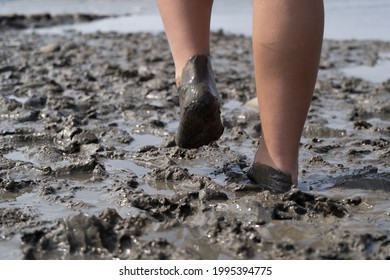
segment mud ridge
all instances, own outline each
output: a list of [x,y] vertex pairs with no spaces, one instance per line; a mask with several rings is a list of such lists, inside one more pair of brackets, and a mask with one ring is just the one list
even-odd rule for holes
[[[0,44],[0,258],[7,259],[297,259],[390,259],[389,166],[390,144],[390,78],[379,83],[346,74],[345,69],[389,63],[390,43],[377,41],[325,41],[321,61],[321,69],[301,143],[299,186],[284,194],[274,194],[257,187],[246,177],[262,129],[257,109],[246,105],[255,95],[250,38],[220,32],[211,34],[212,60],[217,86],[222,98],[221,111],[225,132],[217,142],[194,149],[179,149],[174,140],[179,121],[179,101],[174,79],[174,67],[165,35],[143,33],[131,34],[103,33],[83,34],[72,31],[61,34],[38,34],[14,30],[30,26],[28,15],[13,20],[11,16],[1,18],[3,33]],[[54,18],[33,19],[35,25],[53,24]],[[68,17],[57,20],[63,24]],[[77,16],[68,19],[74,23]]]

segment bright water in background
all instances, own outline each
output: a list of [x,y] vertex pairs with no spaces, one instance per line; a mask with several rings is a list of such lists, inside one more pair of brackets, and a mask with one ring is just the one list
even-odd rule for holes
[[[25,14],[32,13],[91,13],[127,15],[122,17],[111,19],[106,19],[90,23],[78,24],[76,28],[85,32],[98,30],[130,32],[139,31],[162,31],[163,27],[156,8],[155,0],[0,0],[0,14],[15,13]],[[378,39],[390,41],[390,0],[325,0],[326,10],[326,24],[325,37],[336,39]],[[251,28],[251,0],[215,0],[212,28],[216,30],[221,28],[228,32],[242,33],[250,36]],[[71,214],[71,210],[47,202],[37,206],[36,194],[28,193],[17,199],[16,205],[21,208],[30,207],[38,209],[43,214],[42,219],[51,219],[58,216],[65,216]],[[20,242],[20,236],[18,235],[9,241],[0,243],[0,259],[5,258],[17,259],[22,257],[19,250]],[[390,206],[383,197],[377,198],[368,194],[370,211],[378,211],[379,215],[374,216],[376,220]],[[107,171],[122,169],[133,169],[139,174],[146,171],[136,169],[137,167],[134,163],[126,161],[108,161],[107,166]],[[84,199],[84,195],[88,197],[87,201],[99,201],[98,209],[103,209],[112,205],[105,205],[104,199],[100,200],[99,193],[92,191],[79,192],[79,199]],[[381,77],[374,68],[352,68],[348,71],[358,71],[358,73],[350,73],[355,75],[361,73],[367,79],[373,72],[375,80]],[[360,230],[367,225],[356,217],[353,222],[347,226]],[[380,73],[390,73],[390,64],[386,64],[386,68],[380,68]],[[20,157],[20,151],[8,156]],[[311,228],[302,227],[302,232],[311,230]],[[62,28],[56,27],[51,30],[57,32]],[[202,173],[197,166],[197,170],[190,173]],[[344,223],[350,223],[349,219]],[[234,104],[230,106],[240,106]],[[126,215],[130,213],[122,213]]]
[[[83,25],[81,31],[117,31],[129,32],[140,31],[162,31],[163,27],[159,17],[155,0],[0,0],[0,14],[15,13],[73,13],[77,12],[84,13],[131,15],[115,19],[111,19]],[[325,38],[332,39],[378,39],[390,41],[390,0],[325,0],[326,17]],[[214,6],[212,24],[212,30],[223,29],[228,32],[241,33],[251,35],[251,6],[252,0],[214,0]]]

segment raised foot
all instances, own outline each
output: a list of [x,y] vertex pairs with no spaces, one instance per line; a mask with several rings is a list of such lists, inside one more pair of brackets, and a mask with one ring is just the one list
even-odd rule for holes
[[209,56],[198,55],[191,58],[187,63],[183,70],[181,81],[178,91],[180,104],[180,121],[178,131],[176,137],[176,142],[179,147],[186,148],[196,148],[210,143],[219,139],[224,130],[221,120],[220,113],[220,108],[221,104],[220,97],[217,91],[211,66]]

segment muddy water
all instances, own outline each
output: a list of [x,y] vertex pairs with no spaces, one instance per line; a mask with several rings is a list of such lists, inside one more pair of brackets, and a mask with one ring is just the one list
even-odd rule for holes
[[214,32],[212,36],[213,65],[223,102],[222,112],[225,130],[220,140],[211,145],[189,150],[180,149],[175,145],[174,138],[179,116],[178,99],[174,83],[174,69],[164,34],[68,33],[61,35],[28,34],[9,30],[0,38],[0,122],[0,259],[7,259],[233,259],[263,258],[268,259],[390,259],[390,167],[390,73],[389,65],[390,43],[374,41],[325,41],[319,78],[301,144],[299,187],[281,196],[259,191],[246,177],[260,134],[260,125],[257,109],[242,105],[255,97],[251,57],[250,38]]

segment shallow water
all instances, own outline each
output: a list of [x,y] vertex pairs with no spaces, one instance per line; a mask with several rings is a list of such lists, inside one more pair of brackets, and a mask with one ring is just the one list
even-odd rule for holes
[[[83,32],[107,31],[132,32],[156,32],[164,30],[158,14],[158,10],[154,0],[96,0],[92,1],[64,0],[59,1],[39,0],[12,0],[10,1],[0,1],[0,13],[77,13],[115,14],[120,15],[132,14],[132,16],[120,17],[116,19],[107,19],[97,22],[71,27]],[[385,0],[325,0],[326,21],[325,28],[325,38],[332,39],[369,39],[390,40],[388,14],[390,14],[390,2]],[[218,0],[214,2],[212,24],[212,30],[222,29],[228,32],[251,35],[251,10],[252,0],[240,1],[239,7],[236,0]],[[58,32],[67,28],[60,28],[49,29],[45,32]]]
[[[233,42],[249,49],[250,39],[213,34],[217,50],[215,69],[220,90],[224,94],[222,111],[227,127],[217,145],[184,152],[171,144],[178,124],[178,110],[174,98],[172,65],[168,62],[169,50],[161,35],[140,34],[130,38],[123,34],[81,34],[33,35],[18,33],[12,34],[13,40],[33,46],[31,51],[19,50],[10,54],[15,56],[22,52],[25,56],[25,64],[44,68],[51,67],[53,56],[58,60],[70,53],[73,57],[71,66],[60,66],[67,71],[53,71],[50,78],[70,87],[80,86],[80,69],[93,69],[98,82],[86,81],[81,90],[66,90],[62,93],[51,93],[49,89],[11,92],[5,89],[1,102],[8,105],[2,107],[1,153],[3,157],[1,179],[14,180],[14,189],[9,189],[8,180],[0,187],[1,210],[14,209],[11,218],[27,217],[27,223],[22,219],[0,229],[0,259],[24,258],[24,246],[43,251],[38,245],[25,244],[21,247],[21,238],[31,231],[44,227],[50,240],[57,240],[58,225],[80,212],[96,216],[108,208],[114,208],[123,219],[149,217],[146,228],[137,223],[140,232],[132,235],[145,253],[149,251],[150,242],[163,239],[175,247],[169,253],[189,248],[200,258],[224,259],[239,258],[321,258],[330,252],[341,258],[384,258],[389,255],[380,255],[380,247],[387,254],[386,241],[390,235],[390,225],[388,192],[390,185],[388,156],[390,119],[386,105],[390,104],[387,85],[383,79],[372,80],[358,67],[368,67],[368,63],[353,51],[369,45],[368,53],[380,53],[379,59],[371,70],[381,72],[377,67],[387,65],[389,46],[371,42],[343,42],[328,46],[324,50],[337,66],[321,71],[317,89],[302,140],[301,157],[300,188],[312,194],[334,198],[336,206],[345,206],[348,213],[341,218],[326,210],[304,201],[306,214],[297,213],[289,220],[278,220],[273,215],[280,205],[289,210],[296,206],[293,202],[266,193],[236,192],[235,187],[252,187],[245,175],[256,149],[259,122],[257,110],[242,105],[255,96],[250,53],[238,57]],[[32,93],[50,96],[39,118],[33,121],[18,122],[18,110],[27,109],[23,107]],[[130,78],[119,78],[124,72],[110,73],[116,64],[137,69],[149,64],[153,75],[145,81],[139,74]],[[81,144],[79,153],[68,149],[68,139],[82,135],[81,131],[92,133],[99,140]],[[46,56],[37,51],[42,45],[57,42],[66,47],[71,35],[75,45],[66,50]],[[142,51],[144,56],[134,55],[130,63],[125,63],[130,40],[145,42],[136,51]],[[43,78],[26,69],[27,73],[16,71],[14,79],[18,81],[18,76],[33,80]],[[183,218],[177,210],[178,205],[190,206],[193,211],[188,218]],[[32,128],[47,138],[42,139],[29,132],[18,132],[17,128]],[[71,258],[75,256],[48,251],[45,256]],[[348,243],[349,252],[344,255],[337,250],[342,242]],[[356,207],[344,202],[358,196],[362,200]],[[13,111],[7,108],[11,98],[21,104]],[[140,89],[151,90],[150,99],[144,98]],[[9,77],[7,71],[1,75],[3,83],[8,83]],[[372,252],[361,251],[359,246],[374,247]],[[78,58],[77,53],[88,54],[89,61]],[[90,136],[84,135],[77,141],[91,141]],[[24,180],[30,180],[37,185],[22,184]],[[54,172],[47,174],[45,170],[50,165]],[[208,198],[207,190],[217,196]],[[70,97],[71,101],[52,97]],[[83,108],[93,108],[86,115]],[[353,76],[361,77],[362,81],[355,80]],[[345,57],[354,59],[349,64]],[[259,245],[256,235],[262,237]],[[148,45],[159,50],[147,49]],[[110,259],[114,255],[102,255]],[[1,44],[8,46],[7,39]],[[353,73],[347,71],[359,69]]]
[[390,58],[388,53],[386,54],[382,54],[381,58],[377,64],[373,66],[365,66],[367,65],[359,66],[355,66],[343,69],[341,70],[348,76],[352,76],[368,80],[375,83],[379,83],[384,82],[390,79]]

